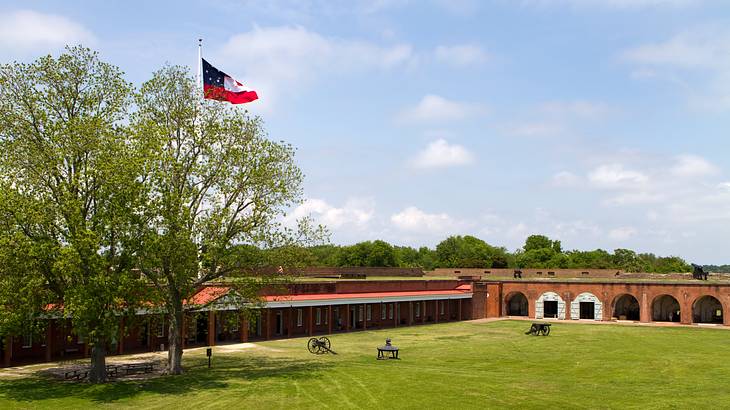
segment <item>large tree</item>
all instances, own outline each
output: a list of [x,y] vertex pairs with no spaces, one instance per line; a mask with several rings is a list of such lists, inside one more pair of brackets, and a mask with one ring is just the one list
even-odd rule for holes
[[[237,290],[240,301],[255,301],[261,288],[269,284],[271,276],[250,276],[258,269],[273,262],[280,265],[297,256],[295,245],[310,237],[307,223],[292,231],[284,229],[278,222],[287,208],[301,200],[302,173],[294,161],[294,150],[290,145],[268,139],[260,119],[250,117],[242,108],[215,101],[202,100],[197,85],[185,68],[168,66],[153,74],[152,79],[143,84],[136,98],[137,110],[132,119],[136,147],[144,159],[141,178],[145,194],[142,246],[136,264],[157,290],[169,316],[169,374],[182,373],[182,352],[183,304],[202,284],[225,277]],[[269,249],[253,259],[249,244]]]
[[[0,247],[0,307],[0,314],[7,331],[14,330],[35,318],[50,305],[57,309],[53,314],[72,318],[73,330],[91,345],[92,369],[89,376],[92,382],[104,381],[106,348],[119,334],[120,315],[130,312],[140,294],[131,264],[131,227],[135,217],[132,205],[136,194],[135,165],[124,125],[132,94],[132,86],[123,80],[121,70],[99,60],[95,52],[75,46],[56,58],[47,55],[30,64],[17,63],[0,66]],[[14,295],[7,289],[28,292],[21,296]]]

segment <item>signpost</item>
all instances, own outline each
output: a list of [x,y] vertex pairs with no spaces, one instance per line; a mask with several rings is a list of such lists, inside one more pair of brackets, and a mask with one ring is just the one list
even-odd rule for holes
[[206,352],[208,359],[208,368],[211,368],[211,362],[212,352],[212,348],[207,348]]

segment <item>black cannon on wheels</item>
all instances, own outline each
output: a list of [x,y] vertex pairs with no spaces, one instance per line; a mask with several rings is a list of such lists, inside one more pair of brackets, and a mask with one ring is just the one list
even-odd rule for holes
[[330,340],[326,337],[323,336],[319,338],[310,338],[307,345],[309,352],[313,354],[318,354],[331,353],[336,355],[337,353],[331,350],[331,344]]
[[532,323],[531,327],[530,328],[525,334],[527,334],[535,336],[539,335],[548,336],[550,333],[550,327],[551,325],[547,323]]

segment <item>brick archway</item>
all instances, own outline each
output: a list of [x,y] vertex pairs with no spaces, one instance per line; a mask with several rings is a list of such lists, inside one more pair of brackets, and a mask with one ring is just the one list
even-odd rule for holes
[[652,302],[651,313],[651,317],[652,321],[661,322],[681,322],[681,305],[678,299],[671,295],[665,293],[654,298]]
[[556,292],[549,291],[541,294],[535,302],[535,318],[540,319],[548,317],[551,317],[559,319],[565,319],[566,304],[563,298]]
[[611,307],[612,317],[622,320],[628,320],[639,321],[641,317],[641,307],[638,298],[629,293],[624,293],[616,296],[613,300]]
[[509,293],[504,300],[504,312],[509,316],[523,316],[527,317],[529,314],[529,303],[527,298],[524,293],[517,291]]
[[714,323],[721,324],[723,323],[724,311],[722,304],[716,297],[709,295],[704,295],[696,298],[692,305],[692,323]]
[[602,320],[603,312],[603,304],[597,296],[589,292],[582,292],[571,302],[571,309],[570,313],[572,319]]

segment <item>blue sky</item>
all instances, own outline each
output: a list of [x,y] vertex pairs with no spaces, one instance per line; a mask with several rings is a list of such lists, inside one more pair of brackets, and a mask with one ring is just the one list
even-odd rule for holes
[[566,249],[626,248],[680,256],[699,263],[730,263],[730,3],[722,1],[676,0],[308,1],[179,1],[175,2],[97,1],[3,1],[0,5],[0,61],[31,60],[44,53],[56,53],[67,43],[82,43],[100,51],[104,59],[120,66],[137,86],[166,62],[195,66],[198,36],[204,38],[204,55],[214,65],[257,90],[261,98],[246,108],[264,118],[271,137],[292,143],[298,150],[297,160],[305,174],[306,203],[291,211],[291,218],[310,214],[330,228],[333,242],[345,244],[380,238],[398,244],[432,246],[449,234],[473,234],[494,244],[516,249],[530,233],[542,233],[561,240]]

